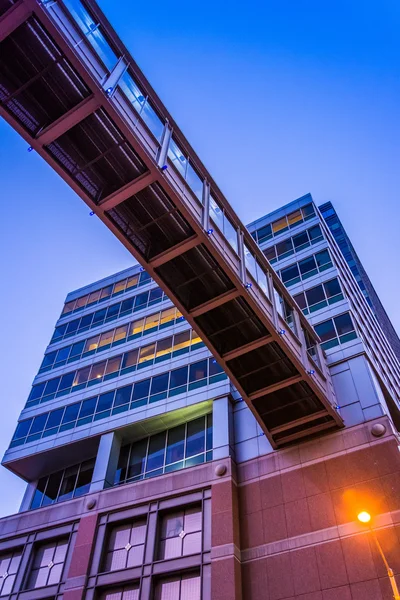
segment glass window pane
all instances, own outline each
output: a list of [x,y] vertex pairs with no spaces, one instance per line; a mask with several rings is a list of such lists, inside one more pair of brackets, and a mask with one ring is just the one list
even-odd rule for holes
[[144,105],[141,115],[142,119],[146,124],[151,132],[158,141],[162,141],[161,140],[164,128],[164,125],[155,112],[147,100]]
[[120,312],[120,316],[122,316],[128,314],[133,310],[135,299],[135,297],[132,297],[125,300],[121,303]]
[[59,499],[57,500],[61,501],[66,500],[72,498],[77,478],[79,465],[74,466],[66,469],[64,475],[64,476],[60,490]]
[[106,319],[110,319],[114,317],[118,316],[121,306],[120,302],[112,305],[107,308]]
[[134,335],[141,334],[143,330],[144,320],[145,319],[140,319],[131,323],[130,326],[129,335]]
[[174,351],[175,351],[190,347],[191,342],[190,341],[191,334],[191,330],[187,330],[187,331],[182,332],[174,336],[174,345],[173,347]]
[[302,292],[292,297],[294,298],[294,299],[297,303],[301,309],[305,309],[307,306],[307,305],[304,292]]
[[89,304],[95,303],[95,302],[99,301],[99,300],[101,296],[101,290],[97,290],[89,294],[88,303]]
[[97,397],[93,398],[91,398],[83,401],[81,407],[79,414],[79,418],[87,417],[93,415],[97,401]]
[[156,357],[160,357],[164,355],[168,354],[172,352],[172,337],[169,337],[164,339],[157,342],[157,346]]
[[87,339],[85,343],[84,352],[92,351],[96,349],[97,349],[99,342],[100,338],[99,334],[95,336]]
[[74,496],[75,497],[81,496],[89,492],[90,486],[92,479],[94,468],[94,460],[90,460],[81,464],[81,465],[76,485]]
[[134,387],[132,399],[133,401],[147,397],[148,397],[149,393],[150,385],[150,379],[147,379],[142,381],[134,383]]
[[171,139],[169,144],[168,155],[172,163],[177,170],[182,176],[184,179],[186,174],[186,170],[187,160],[173,139]]
[[260,244],[264,241],[270,239],[272,236],[272,229],[271,224],[269,224],[257,230],[258,243]]
[[236,228],[234,227],[228,218],[224,215],[224,234],[229,243],[236,253],[238,253],[238,236]]
[[309,244],[309,239],[306,231],[292,237],[294,248],[297,251],[301,250],[303,247],[307,247]]
[[169,373],[159,375],[153,377],[151,383],[151,395],[166,391],[168,387],[168,385]]
[[88,294],[77,299],[76,302],[75,309],[81,308],[85,307],[88,300]]
[[62,313],[62,315],[71,312],[74,310],[76,300],[75,300],[65,303]]
[[246,268],[250,273],[257,282],[256,262],[255,258],[245,244],[244,246],[244,250],[245,264]]
[[181,585],[181,593],[180,600],[200,600],[201,588],[200,577],[192,574],[188,575],[183,575]]
[[266,257],[269,261],[275,260],[277,258],[275,245],[269,248],[266,248],[263,252]]
[[338,334],[340,336],[350,332],[350,331],[354,331],[354,327],[349,313],[345,313],[334,318],[334,320]]
[[191,189],[196,195],[200,202],[202,202],[203,188],[203,181],[198,175],[193,168],[189,162],[187,169],[186,179],[188,184]]
[[183,460],[184,456],[185,442],[185,425],[181,425],[168,430],[168,437],[166,457],[166,464],[177,462]]
[[117,328],[115,331],[113,339],[113,343],[123,340],[127,337],[129,325],[127,324]]
[[312,256],[303,260],[298,263],[300,271],[302,275],[307,273],[315,269],[316,269],[316,264],[314,256]]
[[73,384],[74,377],[75,373],[71,372],[62,376],[61,379],[59,386],[59,390],[64,390],[70,388]]
[[286,216],[272,223],[272,228],[274,235],[276,235],[281,232],[287,229],[288,227],[287,220]]
[[61,482],[63,471],[58,472],[54,473],[49,476],[46,490],[43,496],[42,502],[42,506],[46,506],[51,504],[55,502],[57,498]]
[[315,325],[315,330],[317,334],[321,339],[322,343],[336,337],[336,332],[333,323],[332,319],[319,324]]
[[293,252],[292,240],[290,238],[281,242],[276,245],[276,250],[278,258],[278,259]]
[[48,413],[44,413],[46,414],[39,415],[35,417],[34,416],[33,422],[31,428],[29,432],[30,435],[41,432],[44,428],[48,417]]
[[62,408],[51,411],[49,414],[48,420],[47,420],[45,429],[48,430],[58,426],[61,422],[62,417],[64,412],[64,407],[62,407]]
[[170,389],[177,387],[179,387],[187,384],[188,368],[187,366],[171,371],[170,378]]
[[187,423],[187,434],[186,453],[186,457],[188,457],[201,453],[205,451],[205,420],[204,416],[194,420]]
[[73,384],[75,387],[75,385],[79,385],[87,382],[88,381],[91,367],[90,366],[79,370],[76,372],[75,377]]
[[113,286],[112,284],[101,289],[101,292],[100,299],[103,300],[110,297],[112,292]]
[[210,194],[210,201],[209,214],[210,218],[219,229],[223,234],[224,229],[223,216],[223,212],[222,210],[212,196]]
[[127,290],[131,288],[133,288],[137,286],[139,281],[139,273],[128,278],[127,282],[126,287]]
[[338,279],[334,279],[325,283],[324,284],[325,291],[328,298],[330,298],[337,295],[341,293],[340,283],[339,285]]
[[327,264],[331,262],[330,259],[329,251],[327,249],[316,254],[315,257],[318,267],[320,267]]
[[145,318],[145,324],[144,329],[146,330],[158,327],[159,321],[159,317],[160,317],[159,313],[154,313],[156,314],[150,315]]
[[95,312],[93,316],[93,325],[102,323],[104,321],[106,314],[106,310],[105,308]]
[[189,366],[189,382],[199,381],[200,380],[206,377],[207,377],[207,360],[203,360],[195,363]]
[[311,203],[301,208],[304,216],[304,218],[309,218],[315,215],[315,211],[313,206]]
[[62,424],[71,422],[76,420],[79,412],[80,406],[80,402],[73,404],[66,407],[64,415],[62,420]]
[[303,220],[302,214],[300,209],[298,209],[287,216],[289,227],[293,227],[294,226],[300,222],[304,221]]
[[107,366],[105,370],[105,374],[108,374],[118,372],[120,369],[121,364],[122,356],[115,356],[117,357],[110,358],[107,363]]
[[70,358],[74,357],[79,356],[81,355],[84,349],[85,345],[86,342],[83,340],[72,345],[70,353]]
[[325,296],[322,284],[317,286],[310,289],[305,292],[309,306],[311,306],[325,300]]
[[46,396],[54,393],[57,391],[60,381],[61,377],[58,377],[47,381],[43,395]]
[[140,348],[139,357],[139,358],[138,362],[141,363],[153,360],[155,355],[155,350],[156,344],[154,343],[147,346]]
[[165,443],[166,431],[157,434],[150,437],[148,454],[147,459],[146,468],[146,472],[154,470],[162,467],[164,463]]
[[286,283],[290,281],[299,277],[299,272],[298,265],[296,264],[292,266],[281,270],[280,274],[283,282]]
[[114,405],[114,407],[119,406],[121,406],[129,403],[131,398],[132,390],[132,385],[129,385],[122,388],[116,390]]
[[145,465],[148,439],[144,439],[137,442],[132,445],[131,452],[129,460],[128,472],[127,477],[128,479],[139,476],[143,474],[145,470]]
[[308,234],[311,240],[314,241],[319,239],[323,237],[321,229],[319,225],[315,225],[315,226],[309,229],[308,230]]
[[170,308],[165,310],[161,311],[160,322],[161,325],[170,322],[170,321],[175,319],[176,309],[174,308]]
[[128,352],[123,355],[122,366],[123,369],[129,367],[136,366],[137,362],[138,353],[138,349],[135,349],[129,352]]
[[96,413],[99,413],[103,411],[111,409],[113,403],[114,397],[114,390],[100,395],[99,398],[96,409]]
[[100,335],[99,346],[100,347],[111,344],[113,339],[114,331],[115,330],[111,330],[106,332],[105,332]]
[[19,439],[25,437],[28,433],[33,420],[34,419],[28,419],[18,423],[13,439]]
[[92,366],[89,378],[89,380],[101,379],[103,377],[107,361],[101,361],[103,362],[96,363]]
[[113,290],[113,294],[114,294],[125,291],[127,281],[128,280],[124,279],[120,281],[119,281],[114,284]]
[[163,292],[161,288],[157,287],[158,288],[153,288],[149,293],[149,304],[154,303],[155,303],[162,300],[163,294]]

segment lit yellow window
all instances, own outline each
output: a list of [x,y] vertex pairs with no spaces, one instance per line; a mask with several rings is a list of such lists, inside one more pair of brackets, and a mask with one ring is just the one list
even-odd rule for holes
[[301,222],[303,219],[302,214],[300,210],[296,210],[288,215],[287,219],[288,219],[289,226],[292,226],[299,222]]
[[155,343],[153,343],[140,349],[139,357],[139,361],[137,362],[141,363],[154,359],[155,351]]
[[178,334],[174,336],[174,351],[176,351],[190,346],[190,335],[191,331],[189,330]]
[[273,233],[275,234],[287,228],[287,221],[286,217],[284,217],[278,220],[273,223],[272,224]]
[[84,352],[86,352],[94,350],[98,347],[99,341],[100,336],[98,335],[91,338],[87,339],[85,343]]
[[88,382],[89,375],[91,368],[90,366],[79,370],[76,372],[74,382],[73,381],[73,386]]
[[62,313],[63,314],[73,311],[75,306],[76,300],[72,300],[74,301],[67,302],[64,306]]
[[125,279],[114,284],[113,293],[113,294],[124,291],[126,287],[127,280]]
[[199,335],[193,329],[192,331],[192,342],[191,340],[192,345],[202,342],[202,341]]
[[113,341],[114,342],[124,339],[125,339],[128,333],[128,331],[129,325],[127,324],[128,325],[121,326],[116,329]]
[[169,309],[164,310],[161,312],[161,316],[160,323],[161,324],[167,323],[176,318],[175,313],[180,312],[176,310],[178,309],[173,308],[169,308]]
[[145,324],[144,329],[146,330],[158,327],[159,323],[159,319],[160,317],[159,313],[155,313],[155,314],[147,316],[145,320]]
[[100,299],[101,291],[100,289],[89,294],[88,303],[89,304],[96,302]]
[[112,331],[105,332],[100,335],[99,347],[103,347],[104,346],[112,343],[114,332],[114,330],[110,330]]
[[158,357],[171,353],[172,349],[172,336],[165,339],[161,340],[157,342],[157,348],[156,357]]
[[140,319],[136,321],[135,321],[130,324],[130,330],[129,335],[139,334],[143,332],[144,319]]
[[89,296],[87,295],[77,298],[75,308],[80,308],[85,307]]
[[106,365],[106,360],[101,362],[93,365],[91,369],[89,380],[100,379],[103,377]]
[[129,277],[127,281],[126,289],[127,289],[138,286],[137,285],[139,280],[139,275],[136,275]]
[[110,358],[107,363],[107,368],[106,366],[105,374],[113,373],[119,371],[120,367],[121,361],[122,356],[118,356],[116,357]]

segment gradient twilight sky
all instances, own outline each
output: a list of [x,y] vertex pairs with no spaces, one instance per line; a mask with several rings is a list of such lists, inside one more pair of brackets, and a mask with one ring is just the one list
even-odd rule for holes
[[[163,2],[155,0],[138,4],[128,0],[101,0],[99,4],[244,222],[249,222],[310,191],[318,204],[331,199],[397,330],[400,326],[398,262],[400,254],[399,218],[400,62],[400,6],[397,0],[353,0],[286,2],[256,1],[245,3],[210,0],[195,3]],[[0,234],[3,292],[0,297],[3,339],[0,453],[6,449],[57,319],[67,292],[130,266],[132,258],[98,219],[89,217],[89,209],[37,155],[27,152],[27,145],[4,121],[0,121],[0,164],[2,208]],[[0,469],[0,515],[17,512],[25,484],[4,469]]]

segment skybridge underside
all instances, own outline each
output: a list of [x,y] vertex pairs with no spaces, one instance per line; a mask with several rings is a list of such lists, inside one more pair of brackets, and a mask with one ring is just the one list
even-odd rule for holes
[[[26,140],[87,204],[160,285],[194,328],[226,371],[275,448],[343,424],[334,407],[328,374],[311,364],[303,337],[293,335],[277,313],[272,291],[267,298],[245,270],[241,248],[236,256],[209,219],[209,186],[205,177],[202,199],[195,196],[175,169],[167,153],[172,125],[166,121],[163,136],[158,142],[140,120],[131,118],[127,100],[117,84],[118,72],[114,71],[98,80],[84,59],[84,43],[73,44],[73,35],[78,35],[71,17],[59,2],[56,14],[34,0],[0,0],[0,112],[9,124]],[[282,285],[242,225],[237,223],[239,245],[245,241],[268,271],[271,292],[274,285],[280,290]],[[302,328],[309,327],[301,315],[296,317]]]

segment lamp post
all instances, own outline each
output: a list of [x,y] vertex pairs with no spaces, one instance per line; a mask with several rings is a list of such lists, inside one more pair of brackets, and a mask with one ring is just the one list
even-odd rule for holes
[[377,548],[381,556],[387,571],[388,576],[391,584],[393,595],[394,600],[400,600],[400,595],[394,575],[393,571],[390,567],[388,563],[379,541],[374,530],[371,525],[371,516],[367,511],[363,511],[358,514],[358,520],[364,524],[368,524],[370,532],[375,542]]

